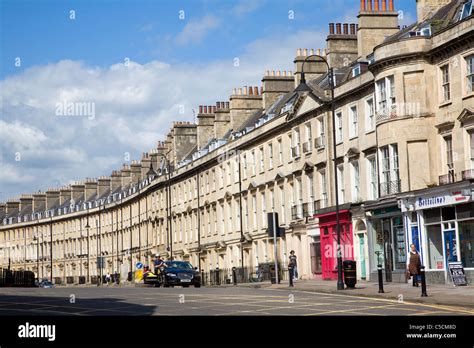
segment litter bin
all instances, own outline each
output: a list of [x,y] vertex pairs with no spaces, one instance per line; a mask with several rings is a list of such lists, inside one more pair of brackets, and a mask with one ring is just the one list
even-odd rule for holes
[[356,275],[356,262],[352,260],[345,260],[344,262],[343,260],[344,281],[347,287],[350,288],[355,288],[356,282],[357,282]]
[[[271,284],[276,284],[276,274],[275,265],[273,264],[272,263],[269,267],[270,276]],[[278,281],[280,284],[281,280],[281,270],[279,265],[279,277]]]

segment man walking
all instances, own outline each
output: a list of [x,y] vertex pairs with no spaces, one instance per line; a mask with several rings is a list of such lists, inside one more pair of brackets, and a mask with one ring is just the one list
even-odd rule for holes
[[293,269],[293,280],[297,280],[298,279],[297,264],[297,257],[294,250],[292,250],[290,251],[289,262],[289,267],[292,267]]

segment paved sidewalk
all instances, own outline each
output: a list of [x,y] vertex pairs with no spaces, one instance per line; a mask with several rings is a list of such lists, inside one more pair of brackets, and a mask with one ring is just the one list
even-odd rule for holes
[[[474,286],[455,287],[451,285],[427,285],[427,291],[428,297],[421,297],[421,287],[414,287],[409,283],[384,283],[384,293],[378,294],[378,283],[374,282],[358,281],[355,289],[346,289],[340,292],[336,288],[336,281],[314,280],[299,280],[294,283],[293,289],[289,287],[288,280],[279,284],[272,284],[268,282],[256,283],[245,283],[239,284],[236,286],[255,287],[262,287],[274,289],[283,289],[287,290],[292,289],[306,291],[337,294],[377,298],[398,299],[402,298],[403,301],[410,302],[455,306],[472,309],[474,314]],[[228,287],[234,285],[222,285]]]

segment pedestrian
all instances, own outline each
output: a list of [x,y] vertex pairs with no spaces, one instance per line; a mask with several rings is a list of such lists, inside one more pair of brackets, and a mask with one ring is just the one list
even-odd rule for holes
[[410,247],[410,256],[409,260],[408,271],[413,279],[413,283],[412,281],[413,286],[418,287],[418,280],[417,278],[420,273],[421,267],[421,260],[420,255],[417,250],[415,244],[411,244]]
[[293,271],[293,280],[297,280],[298,279],[297,262],[297,257],[294,250],[292,250],[290,251],[289,262],[289,267],[292,267]]
[[108,271],[105,277],[105,280],[107,284],[107,286],[108,286],[111,280],[111,276],[109,272]]
[[116,271],[114,275],[115,276],[114,279],[116,284],[118,285],[119,283],[119,273]]

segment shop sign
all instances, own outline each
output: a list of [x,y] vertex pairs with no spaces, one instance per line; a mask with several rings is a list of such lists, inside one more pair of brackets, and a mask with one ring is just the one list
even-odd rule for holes
[[470,201],[471,196],[462,195],[462,191],[457,191],[447,195],[433,195],[427,196],[417,197],[415,203],[415,210],[427,209],[463,203]]

